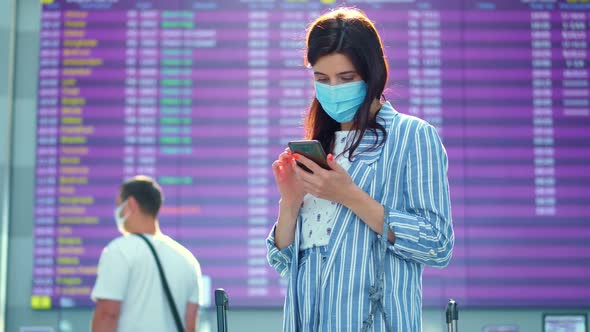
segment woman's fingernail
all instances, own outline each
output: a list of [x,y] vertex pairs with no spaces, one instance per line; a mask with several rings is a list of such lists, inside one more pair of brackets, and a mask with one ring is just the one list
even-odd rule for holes
[[333,161],[333,155],[331,154],[328,155],[328,160]]
[[298,158],[299,160],[299,156],[296,152],[294,155],[293,153],[293,158],[297,160]]

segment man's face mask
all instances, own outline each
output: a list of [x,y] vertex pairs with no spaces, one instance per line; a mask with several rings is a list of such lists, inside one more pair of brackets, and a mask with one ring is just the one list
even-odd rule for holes
[[128,212],[125,216],[121,216],[121,213],[127,204],[127,200],[117,206],[114,212],[114,215],[117,227],[119,231],[119,232],[124,233],[126,232],[124,226],[126,219],[130,216]]
[[358,109],[363,102],[367,92],[366,82],[362,81],[359,81],[331,86],[327,84],[320,83],[316,81],[315,84],[316,97],[326,113],[336,121],[340,123],[344,123],[352,121]]

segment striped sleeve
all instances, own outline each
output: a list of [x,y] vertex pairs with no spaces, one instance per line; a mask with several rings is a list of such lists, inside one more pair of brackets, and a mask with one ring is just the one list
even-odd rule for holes
[[283,277],[287,276],[290,268],[293,251],[293,244],[290,245],[280,250],[276,246],[274,237],[276,226],[276,222],[270,232],[266,240],[267,252],[267,259],[270,265]]
[[406,203],[403,211],[391,209],[387,217],[387,223],[396,237],[395,243],[388,248],[396,254],[404,258],[428,265],[441,268],[446,266],[451,260],[454,238],[451,217],[449,193],[447,173],[448,165],[447,155],[436,129],[429,124],[418,128],[413,142],[410,141],[406,170],[405,188],[404,193]]

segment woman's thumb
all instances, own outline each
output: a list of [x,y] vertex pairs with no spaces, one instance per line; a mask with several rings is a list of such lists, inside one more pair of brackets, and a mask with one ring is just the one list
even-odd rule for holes
[[336,161],[335,162],[334,157],[330,152],[327,157],[327,163],[329,167],[333,170],[338,170],[340,167]]

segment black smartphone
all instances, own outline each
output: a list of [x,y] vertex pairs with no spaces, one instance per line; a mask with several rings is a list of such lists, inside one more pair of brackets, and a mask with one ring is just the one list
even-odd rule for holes
[[[326,158],[327,157],[324,151],[320,142],[316,140],[298,140],[288,142],[288,145],[292,153],[297,153],[302,155],[311,160],[317,164],[324,169],[331,170],[327,163]],[[310,173],[314,173],[310,169],[298,161],[296,161],[298,166]]]

